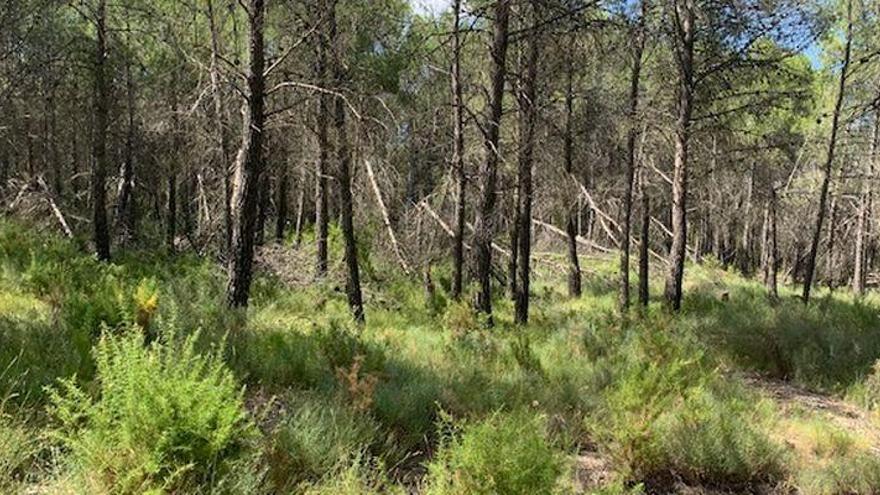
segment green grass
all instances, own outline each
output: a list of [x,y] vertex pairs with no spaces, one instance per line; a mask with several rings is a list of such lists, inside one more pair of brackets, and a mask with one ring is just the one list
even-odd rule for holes
[[[585,297],[568,300],[560,274],[536,265],[531,324],[521,328],[512,323],[512,304],[499,294],[493,329],[467,305],[447,298],[448,267],[438,266],[434,273],[438,293],[428,301],[420,284],[361,251],[371,267],[365,275],[368,322],[362,329],[351,322],[344,297],[332,282],[289,289],[269,274],[257,274],[252,305],[246,312],[225,309],[223,272],[214,262],[186,255],[172,257],[147,251],[119,253],[113,265],[101,265],[66,241],[34,234],[17,224],[0,224],[0,467],[0,491],[6,493],[41,485],[57,493],[200,493],[395,493],[417,486],[425,493],[570,493],[573,489],[576,452],[590,448],[609,460],[613,472],[606,487],[590,487],[598,493],[637,493],[642,489],[671,490],[676,482],[734,490],[756,486],[807,493],[872,493],[880,491],[877,456],[867,445],[840,435],[828,417],[794,418],[737,378],[744,373],[765,375],[846,399],[870,412],[880,426],[880,384],[873,367],[880,356],[880,300],[873,296],[857,301],[843,293],[820,293],[815,304],[805,308],[784,288],[782,301],[770,303],[759,285],[712,265],[688,267],[684,311],[670,316],[657,302],[624,318],[616,314],[615,258],[585,258]],[[787,433],[816,441],[790,443]],[[825,446],[818,437],[840,436]]]

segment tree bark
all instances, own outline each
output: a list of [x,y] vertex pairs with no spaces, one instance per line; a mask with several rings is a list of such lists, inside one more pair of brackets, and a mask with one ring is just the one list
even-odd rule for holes
[[538,116],[537,93],[538,64],[540,35],[538,27],[540,20],[539,6],[537,0],[532,0],[530,4],[533,24],[528,35],[528,43],[524,71],[518,96],[520,111],[520,145],[518,165],[517,203],[518,238],[516,247],[519,252],[517,258],[518,283],[515,287],[516,291],[514,300],[515,320],[517,324],[527,324],[529,315],[530,287],[531,237],[533,186],[534,139]]
[[[574,206],[570,206],[567,212],[566,227],[568,254],[568,292],[570,297],[579,298],[582,294],[582,277],[578,255],[577,240],[579,233],[581,195],[577,193],[577,199]],[[565,175],[574,179],[573,167],[574,157],[573,134],[574,104],[573,77],[574,67],[570,52],[567,58],[565,108],[565,131],[563,144],[564,148],[564,169]]]
[[[329,202],[328,198],[329,192],[327,167],[330,147],[328,134],[330,113],[328,95],[324,92],[319,92],[316,118],[318,153],[316,176],[315,206],[316,210],[315,228],[316,240],[316,278],[323,278],[327,275],[328,259]],[[316,79],[321,86],[325,88],[329,81],[327,67],[331,41],[329,23],[325,21],[318,30],[317,57],[315,72]],[[326,13],[335,19],[335,13],[329,10],[336,8],[325,0],[318,0],[320,8],[315,16],[315,22],[321,22],[320,18]]]
[[223,177],[224,191],[224,245],[227,252],[231,250],[233,217],[231,208],[232,184],[232,171],[230,138],[228,130],[227,116],[223,102],[223,90],[221,84],[220,66],[219,62],[221,46],[220,31],[216,23],[213,6],[213,0],[207,0],[208,19],[211,35],[211,56],[210,75],[216,136],[220,147],[220,154],[218,158]]
[[670,262],[665,287],[665,297],[667,305],[674,311],[680,310],[682,299],[682,285],[687,244],[687,229],[686,210],[688,175],[688,158],[694,86],[694,52],[695,8],[693,0],[681,0],[676,2],[673,13],[676,33],[675,39],[677,63],[679,75],[678,88],[678,112],[675,135],[674,171],[672,189],[672,244],[670,250]]
[[765,283],[768,294],[771,299],[778,299],[778,294],[777,282],[778,264],[777,227],[777,194],[775,186],[771,183],[768,211],[767,246],[767,253]]
[[133,209],[134,163],[135,117],[135,93],[131,70],[131,61],[127,59],[125,67],[126,89],[127,123],[126,139],[123,160],[121,166],[118,190],[116,213],[116,222],[118,233],[125,242],[133,233]]
[[[335,99],[334,124],[337,140],[336,147],[338,167],[336,179],[340,195],[341,228],[344,239],[345,262],[347,269],[346,290],[349,306],[355,321],[361,324],[365,323],[365,316],[362,297],[356,240],[353,222],[353,206],[351,170],[351,154],[346,123],[346,114],[345,101],[338,95]],[[334,44],[334,79],[337,85],[341,87],[346,79],[342,56],[342,47],[336,34],[336,24],[335,15],[331,15],[329,24],[331,38]]]
[[451,295],[454,300],[460,300],[463,291],[464,241],[466,214],[466,192],[467,180],[464,164],[464,119],[461,74],[461,43],[460,26],[461,0],[453,0],[453,50],[452,75],[453,111],[453,148],[452,165],[456,180],[455,228],[453,242],[453,275]]
[[495,0],[495,19],[493,45],[491,50],[492,68],[492,80],[489,106],[490,114],[485,126],[485,159],[480,168],[480,200],[475,223],[474,243],[475,247],[477,275],[479,290],[476,301],[476,309],[489,316],[490,325],[492,312],[491,289],[491,245],[496,222],[495,215],[497,172],[499,157],[499,138],[505,80],[510,0]]
[[106,176],[108,167],[107,144],[107,136],[109,117],[110,93],[109,82],[106,75],[107,53],[106,0],[99,0],[96,12],[96,47],[94,69],[94,132],[93,155],[92,188],[93,223],[93,237],[97,256],[100,261],[110,261],[110,238],[107,218],[106,203]]
[[640,181],[641,195],[641,221],[639,251],[639,271],[638,275],[639,293],[639,304],[643,307],[647,307],[650,299],[649,294],[649,253],[650,231],[650,201],[645,182],[644,175]]
[[237,159],[232,200],[234,217],[232,241],[232,255],[230,261],[227,291],[227,301],[230,307],[242,307],[248,304],[252,273],[257,206],[260,181],[263,170],[264,110],[265,84],[264,33],[263,29],[265,9],[264,0],[248,0],[248,41],[249,63],[246,75],[247,83],[247,96],[245,117],[242,129],[242,145]]
[[841,110],[845,93],[851,54],[852,40],[852,0],[848,0],[847,5],[847,19],[846,38],[844,50],[844,58],[839,79],[839,86],[832,119],[831,130],[826,158],[823,169],[823,179],[820,192],[819,202],[810,250],[806,261],[803,291],[802,297],[804,304],[808,304],[810,300],[810,295],[814,277],[816,261],[822,228],[825,220],[829,189],[835,155]]
[[638,121],[639,92],[643,51],[645,42],[645,21],[647,9],[647,0],[642,0],[641,5],[642,10],[632,35],[632,62],[630,80],[629,109],[629,126],[627,140],[627,161],[625,173],[625,188],[623,202],[623,218],[621,224],[621,246],[619,274],[620,278],[619,285],[618,306],[621,313],[625,313],[630,307],[630,241],[633,203],[633,197],[636,163],[636,144],[638,136]]
[[275,238],[276,242],[281,243],[283,242],[288,220],[289,173],[285,165],[278,179],[276,202],[277,214],[276,219]]
[[859,208],[857,224],[857,233],[855,251],[855,260],[853,278],[853,291],[859,298],[865,294],[868,268],[868,240],[872,215],[871,209],[873,197],[874,163],[877,157],[880,138],[880,112],[875,110],[874,128],[870,154],[868,158],[867,177],[863,182],[863,188],[859,203]]

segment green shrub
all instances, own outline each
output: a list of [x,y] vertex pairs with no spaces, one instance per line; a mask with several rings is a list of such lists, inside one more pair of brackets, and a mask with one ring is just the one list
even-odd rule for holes
[[379,427],[369,415],[355,411],[338,401],[314,395],[300,395],[292,397],[289,414],[272,434],[270,452],[270,476],[277,492],[283,492],[306,480],[318,480],[340,469],[353,464],[365,456],[370,448],[379,438]]
[[71,466],[89,486],[111,493],[185,492],[194,490],[196,486],[209,487],[221,492],[239,481],[236,477],[254,471],[243,463],[249,462],[248,448],[257,433],[245,415],[242,392],[216,353],[200,355],[194,349],[196,335],[179,341],[168,335],[168,344],[155,343],[145,348],[142,334],[136,330],[117,336],[103,335],[94,351],[97,370],[97,394],[92,394],[68,380],[51,392],[51,412],[59,424],[54,433],[68,451]]
[[497,413],[480,422],[463,425],[460,433],[444,441],[433,460],[428,465],[428,483],[426,493],[433,495],[478,495],[482,494],[535,495],[552,493],[563,470],[562,456],[552,448],[545,436],[546,425],[544,419],[531,413],[521,412],[508,415]]
[[675,479],[684,479],[695,483],[732,484],[777,480],[782,474],[783,452],[765,433],[773,416],[767,404],[757,409],[752,398],[736,387],[725,384],[696,345],[685,335],[665,329],[651,333],[640,333],[621,349],[614,366],[615,375],[604,395],[604,402],[596,413],[588,418],[589,428],[628,477],[635,480],[662,484]]

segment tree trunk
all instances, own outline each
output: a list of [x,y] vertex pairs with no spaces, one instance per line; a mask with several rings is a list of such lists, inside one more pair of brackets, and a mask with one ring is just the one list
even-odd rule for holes
[[753,161],[750,167],[748,180],[746,188],[746,198],[742,213],[743,225],[741,244],[738,253],[740,271],[747,276],[751,275],[753,262],[752,258],[751,223],[752,206],[753,200],[756,164]]
[[694,86],[694,75],[693,58],[694,52],[695,8],[693,0],[683,0],[674,7],[676,35],[676,53],[679,76],[678,93],[678,112],[675,135],[674,171],[672,189],[672,244],[670,249],[669,270],[666,281],[665,292],[666,303],[674,311],[680,310],[682,299],[682,285],[687,244],[687,231],[686,210],[688,174],[688,156]]
[[[346,123],[346,114],[345,101],[340,97],[335,98],[334,124],[337,140],[336,146],[338,166],[336,177],[340,195],[341,228],[345,243],[344,256],[347,269],[346,292],[350,309],[354,318],[358,323],[363,324],[365,319],[360,280],[356,241],[353,222],[353,206],[351,170],[351,154]],[[330,34],[334,44],[334,79],[338,86],[342,86],[346,79],[342,56],[342,48],[336,34],[335,13],[330,19]]]
[[833,291],[836,287],[837,280],[836,265],[835,247],[837,229],[838,211],[838,206],[837,197],[831,192],[832,197],[831,202],[829,220],[826,243],[827,247],[826,266],[826,283],[829,290]]
[[539,54],[539,29],[540,17],[538,0],[531,0],[533,26],[528,35],[528,44],[524,71],[518,96],[521,115],[518,169],[517,200],[518,239],[515,247],[519,252],[517,258],[518,281],[514,300],[516,324],[527,324],[529,313],[532,208],[533,190],[532,171],[533,167],[535,130],[538,116],[537,93],[537,85]]
[[639,302],[642,307],[647,307],[649,303],[649,262],[650,220],[650,202],[643,173],[640,183],[641,195],[641,222],[639,252],[639,272],[638,276],[639,292]]
[[625,173],[625,189],[623,201],[623,216],[621,224],[621,248],[619,273],[620,277],[618,305],[621,313],[625,313],[630,307],[630,241],[633,203],[633,197],[636,163],[636,143],[638,136],[638,115],[639,93],[642,59],[645,41],[644,32],[647,4],[647,0],[642,0],[641,5],[642,12],[633,33],[632,40],[633,46],[629,101],[629,126],[627,140],[627,161]]
[[831,129],[826,159],[823,169],[823,179],[820,193],[819,202],[810,250],[806,261],[804,282],[802,299],[805,305],[809,303],[821,233],[825,218],[830,183],[836,147],[840,116],[845,93],[851,54],[852,38],[852,0],[848,0],[847,5],[847,25],[843,64],[840,75],[838,92],[833,113]]
[[770,299],[778,299],[777,277],[778,269],[777,223],[777,194],[775,186],[771,184],[768,211],[767,246],[767,254],[765,283]]
[[276,202],[277,212],[275,234],[275,240],[279,243],[283,242],[285,233],[287,226],[289,186],[289,177],[287,168],[285,165],[278,179]]
[[237,158],[232,201],[234,217],[232,241],[232,248],[227,289],[227,302],[232,307],[242,307],[248,305],[254,249],[254,236],[260,180],[263,169],[264,111],[265,82],[264,77],[264,0],[248,0],[248,39],[249,65],[247,71],[247,96],[245,117],[242,129],[242,144]]
[[878,140],[880,140],[880,111],[875,110],[875,117],[871,152],[868,159],[867,176],[863,181],[863,189],[859,204],[855,253],[855,261],[853,277],[853,292],[860,297],[865,294],[868,268],[868,240],[872,215],[871,208],[872,204],[874,163],[877,157],[878,149]]
[[[577,242],[577,236],[580,231],[580,207],[581,195],[577,193],[577,199],[574,206],[568,207],[566,225],[569,269],[568,270],[568,292],[570,297],[579,298],[582,293],[582,278],[578,255]],[[567,58],[565,111],[564,158],[564,173],[576,181],[573,171],[574,152],[573,141],[573,109],[574,105],[573,76],[574,69],[571,52]]]
[[460,300],[463,291],[464,241],[466,213],[466,187],[467,181],[464,164],[464,119],[461,77],[461,43],[460,26],[461,0],[453,0],[453,50],[452,75],[453,110],[453,149],[452,164],[456,180],[455,234],[453,240],[453,276],[451,292],[453,300]]
[[485,126],[485,159],[480,168],[480,200],[475,223],[474,242],[475,246],[477,275],[479,286],[475,309],[489,316],[490,325],[492,312],[491,289],[491,245],[496,222],[495,215],[497,172],[499,157],[499,138],[505,80],[510,0],[496,0],[495,11],[494,37],[491,51],[492,67],[492,83],[489,106],[490,114]]
[[258,205],[255,229],[255,245],[260,246],[264,245],[265,241],[265,233],[266,221],[270,204],[271,188],[268,171],[264,170],[260,177],[258,199]]
[[116,213],[116,223],[118,232],[124,243],[133,233],[133,206],[134,164],[135,116],[135,93],[131,70],[131,61],[127,59],[125,67],[126,89],[127,123],[126,139],[123,160],[121,166],[118,190]]
[[224,191],[224,245],[227,252],[231,249],[233,217],[231,207],[232,185],[232,175],[231,150],[227,121],[227,115],[223,103],[223,92],[220,79],[220,71],[219,62],[221,45],[220,30],[216,23],[213,6],[213,0],[207,0],[208,18],[211,35],[211,57],[210,74],[213,103],[213,109],[217,138],[220,148],[220,154],[218,158],[223,177]]
[[110,238],[107,218],[106,203],[106,176],[108,167],[107,144],[107,135],[109,118],[110,90],[106,74],[107,56],[106,0],[99,0],[96,13],[96,46],[94,72],[94,133],[92,182],[93,234],[97,258],[102,261],[110,261]]
[[[319,92],[316,119],[317,131],[318,157],[317,161],[315,202],[316,214],[315,224],[316,242],[316,278],[322,278],[327,275],[328,257],[329,202],[328,198],[329,192],[327,176],[327,167],[329,155],[329,138],[328,134],[330,114],[328,96],[325,92]],[[319,33],[317,46],[316,79],[322,87],[326,87],[329,81],[327,66],[331,40],[326,20],[319,29]],[[326,0],[319,0],[320,7],[315,17],[315,22],[322,22],[321,17],[331,9],[336,9]],[[336,16],[332,12],[327,15]]]
[[297,210],[295,228],[295,247],[299,248],[301,244],[305,218],[306,177],[306,167],[301,166],[301,177],[297,205]]

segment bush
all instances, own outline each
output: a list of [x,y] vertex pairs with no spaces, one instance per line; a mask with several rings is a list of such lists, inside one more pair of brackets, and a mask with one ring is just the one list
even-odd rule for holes
[[94,350],[97,372],[97,395],[77,387],[73,380],[63,381],[60,387],[51,391],[52,413],[59,424],[54,434],[68,450],[71,466],[91,489],[115,493],[188,492],[199,486],[208,486],[221,493],[239,481],[235,478],[252,471],[241,464],[249,461],[248,448],[257,433],[246,417],[242,392],[216,353],[201,355],[194,350],[196,335],[181,341],[168,336],[168,344],[155,343],[145,348],[140,331],[129,331],[119,336],[104,335]]
[[509,415],[495,414],[480,422],[464,425],[460,434],[446,439],[429,465],[427,493],[431,495],[478,495],[482,494],[535,495],[552,493],[563,470],[562,456],[551,447],[545,436],[546,425],[543,418],[524,412]]
[[653,333],[642,332],[621,349],[615,368],[617,375],[604,394],[604,402],[596,413],[587,420],[589,428],[629,478],[662,485],[675,479],[708,484],[732,484],[775,481],[782,475],[783,451],[766,434],[765,429],[773,417],[767,404],[756,409],[754,400],[736,387],[724,383],[699,350],[687,337],[665,330]]
[[304,480],[318,480],[338,470],[353,464],[367,454],[368,450],[379,438],[379,427],[371,417],[348,408],[340,402],[314,395],[292,397],[291,412],[274,432],[270,449],[270,476],[277,492],[283,493]]

